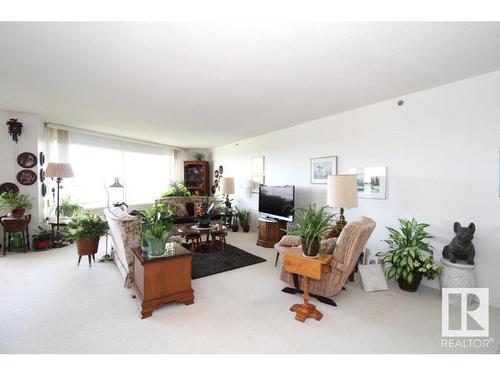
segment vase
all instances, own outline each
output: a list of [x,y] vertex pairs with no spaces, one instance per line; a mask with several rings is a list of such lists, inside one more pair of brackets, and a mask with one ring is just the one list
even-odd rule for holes
[[25,208],[16,208],[11,211],[11,217],[16,218],[21,218],[23,217],[25,212]]
[[413,277],[412,283],[408,283],[405,279],[399,279],[398,282],[400,288],[405,291],[410,292],[416,292],[421,282],[422,278],[422,274],[414,274]]
[[148,238],[147,240],[148,244],[148,255],[154,257],[160,256],[164,255],[165,251],[165,246],[167,241],[163,239],[152,238]]
[[210,217],[199,217],[198,220],[198,227],[203,228],[208,228],[210,225]]
[[301,237],[302,251],[304,256],[306,257],[313,258],[317,258],[319,255],[320,243],[318,238],[313,239],[311,243],[308,243],[305,238],[306,237]]

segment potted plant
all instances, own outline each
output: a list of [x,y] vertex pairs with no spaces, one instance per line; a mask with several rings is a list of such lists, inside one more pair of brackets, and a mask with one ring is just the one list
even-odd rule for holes
[[79,256],[90,255],[97,253],[100,237],[106,234],[109,228],[108,224],[105,219],[98,215],[88,212],[75,216],[68,225],[69,238],[76,241],[78,253]]
[[54,237],[55,237],[51,230],[48,229],[42,226],[38,226],[38,230],[36,232],[32,237],[33,243],[33,247],[37,250],[41,250],[51,248],[53,243]]
[[172,225],[171,219],[174,213],[168,208],[166,208],[160,204],[155,204],[149,211],[138,211],[139,216],[141,216],[143,220],[141,227],[141,242],[142,250],[147,252],[149,256],[162,256],[165,251],[165,244],[167,243],[171,233]]
[[196,210],[196,214],[198,219],[198,226],[202,228],[208,228],[210,225],[211,221],[211,217],[212,211],[214,207],[214,203],[210,203],[209,197],[207,196],[202,198],[201,204],[197,206]]
[[70,218],[74,216],[83,212],[84,212],[84,208],[78,204],[74,202],[72,202],[70,197],[61,200],[58,209],[57,206],[55,211],[57,216],[58,211],[61,216],[68,218]]
[[231,219],[231,228],[233,232],[238,232],[239,228],[238,214],[237,216],[238,210],[236,206],[232,216]]
[[325,206],[318,209],[315,204],[311,204],[307,207],[294,210],[295,214],[295,220],[293,228],[289,230],[285,230],[286,234],[301,236],[303,256],[315,258],[319,256],[321,238],[323,237],[333,229],[335,214],[327,212],[329,207]]
[[128,208],[128,205],[124,202],[115,202],[117,203],[113,203],[113,207],[119,208],[123,211],[126,212]]
[[27,195],[19,194],[11,192],[4,192],[0,194],[0,210],[3,211],[7,209],[11,211],[9,216],[16,218],[20,218],[24,216],[26,210],[30,210],[32,207],[31,198]]
[[172,182],[166,192],[161,195],[161,198],[164,198],[177,196],[186,197],[191,196],[191,193],[187,188],[184,183],[180,182]]
[[250,212],[246,210],[238,210],[237,214],[239,222],[242,228],[245,233],[249,232],[250,228],[249,221],[250,216]]
[[415,292],[418,288],[423,277],[433,279],[441,273],[441,267],[434,262],[432,246],[424,240],[432,237],[427,233],[426,228],[430,225],[425,223],[418,223],[414,218],[410,220],[399,219],[401,229],[397,230],[388,226],[389,238],[383,241],[389,245],[390,250],[383,252],[378,252],[376,255],[380,257],[382,263],[389,266],[387,273],[388,279],[395,279],[398,283],[401,289],[410,292]]

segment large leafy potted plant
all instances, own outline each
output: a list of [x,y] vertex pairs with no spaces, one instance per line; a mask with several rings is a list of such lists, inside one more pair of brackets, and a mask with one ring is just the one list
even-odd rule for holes
[[4,192],[0,194],[0,210],[3,211],[7,209],[11,211],[9,216],[16,218],[20,218],[24,216],[26,210],[30,210],[32,207],[31,198],[27,195],[20,194],[11,192]]
[[76,240],[78,255],[92,255],[97,253],[100,237],[106,234],[109,228],[108,224],[105,219],[98,215],[96,215],[90,212],[86,212],[74,217],[68,225],[69,239]]
[[187,188],[184,183],[180,182],[172,182],[165,193],[162,194],[161,198],[174,197],[178,196],[183,197],[187,197],[192,195],[190,191]]
[[148,255],[153,257],[158,256],[162,256],[165,252],[165,246],[171,234],[172,227],[172,223],[171,219],[173,215],[173,211],[169,208],[165,208],[160,204],[155,204],[149,211],[138,211],[139,216],[141,216],[143,220],[141,227],[141,244],[144,250],[147,246]]
[[66,198],[64,198],[60,203],[58,209],[57,206],[55,211],[57,216],[58,210],[60,215],[69,218],[84,212],[84,208],[78,204],[74,202],[72,202],[70,197]]
[[328,212],[328,206],[317,208],[315,204],[310,204],[308,207],[300,208],[294,210],[295,219],[293,228],[290,230],[284,230],[287,234],[300,236],[301,238],[303,255],[307,257],[319,257],[320,241],[322,237],[323,237],[333,229],[335,214]]
[[250,216],[250,212],[246,210],[238,210],[237,214],[239,222],[244,232],[249,232],[250,228],[249,221]]
[[433,279],[440,274],[441,270],[440,266],[434,262],[432,246],[424,240],[432,238],[425,229],[430,225],[425,223],[418,223],[414,218],[410,220],[404,219],[399,219],[400,225],[400,231],[387,226],[389,233],[389,238],[383,241],[388,244],[390,250],[383,252],[378,252],[376,255],[380,257],[383,264],[388,265],[387,276],[390,279],[395,279],[398,283],[401,289],[410,292],[415,292],[418,288],[423,277]]
[[207,228],[210,226],[211,220],[212,211],[214,208],[214,203],[210,203],[210,200],[208,196],[204,196],[206,197],[203,197],[201,203],[197,206],[196,211],[196,215],[198,219],[198,226],[201,228]]
[[38,226],[38,229],[34,235],[32,236],[33,244],[34,249],[38,250],[42,250],[47,249],[52,247],[53,242],[55,238],[55,236],[53,232],[47,228],[42,226]]

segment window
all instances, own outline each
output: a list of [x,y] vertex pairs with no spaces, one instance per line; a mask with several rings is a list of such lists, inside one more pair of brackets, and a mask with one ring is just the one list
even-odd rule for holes
[[[67,158],[73,169],[76,177],[63,180],[64,189],[60,192],[63,197],[70,196],[72,200],[77,202],[86,208],[92,208],[107,207],[108,191],[110,204],[123,201],[130,205],[152,203],[165,191],[172,178],[173,164],[173,152],[167,148],[163,148],[70,132],[67,153]],[[109,188],[116,177],[125,188]]]

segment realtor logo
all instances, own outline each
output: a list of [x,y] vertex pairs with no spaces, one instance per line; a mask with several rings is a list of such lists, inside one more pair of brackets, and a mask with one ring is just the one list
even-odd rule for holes
[[[489,337],[489,288],[442,288],[442,337]],[[450,302],[457,305],[457,309],[450,310]]]

